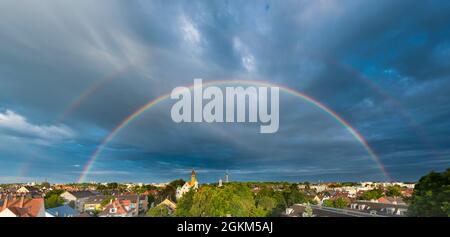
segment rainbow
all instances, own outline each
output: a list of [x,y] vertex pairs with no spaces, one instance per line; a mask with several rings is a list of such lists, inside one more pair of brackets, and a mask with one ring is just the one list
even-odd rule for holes
[[[325,105],[307,95],[288,87],[264,81],[250,80],[214,80],[216,81],[203,82],[203,85],[210,86],[228,84],[239,84],[272,87],[279,87],[281,91],[283,91],[300,98],[315,106],[336,120],[340,124],[347,129],[350,133],[364,148],[379,167],[384,176],[389,180],[392,180],[389,174],[374,151],[362,136],[351,125],[332,110]],[[105,137],[92,154],[90,158],[83,168],[82,172],[78,180],[79,183],[83,182],[90,171],[94,163],[98,158],[105,147],[120,131],[146,111],[150,109],[162,101],[169,98],[171,93],[169,93],[158,97],[150,101],[128,116],[124,119]],[[191,85],[186,88],[193,89],[194,85]]]
[[[62,113],[57,116],[55,120],[50,124],[62,124],[66,119],[70,115],[77,109],[89,98],[102,88],[104,86],[124,73],[131,67],[131,63],[118,69],[96,81],[92,84],[83,90],[82,93],[72,100]],[[35,154],[31,156],[19,169],[18,174],[19,177],[24,177],[28,171],[34,161],[36,156],[39,152],[35,152]]]
[[105,85],[124,73],[129,69],[130,65],[127,65],[107,75],[94,83],[90,86],[85,89],[80,95],[75,98],[56,120],[57,124],[61,123],[75,110],[79,107],[80,107],[83,102],[90,97],[99,90]]

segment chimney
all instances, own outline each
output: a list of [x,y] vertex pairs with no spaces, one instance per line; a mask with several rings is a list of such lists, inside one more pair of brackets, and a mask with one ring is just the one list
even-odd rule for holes
[[19,207],[22,208],[23,208],[24,200],[24,196],[22,196],[20,200]]

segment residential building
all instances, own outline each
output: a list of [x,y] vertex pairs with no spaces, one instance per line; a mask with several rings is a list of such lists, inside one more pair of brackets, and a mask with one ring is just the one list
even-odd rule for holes
[[327,190],[328,188],[329,187],[325,184],[319,184],[317,185],[311,185],[310,187],[311,189],[316,191],[317,192],[322,192]]
[[396,204],[386,203],[374,202],[358,200],[350,204],[350,209],[356,210],[369,213],[381,215],[386,216],[405,216],[408,209],[408,205],[404,204]]
[[29,197],[42,197],[42,193],[41,190],[35,187],[31,186],[23,186],[16,190],[16,194],[19,196],[21,196],[25,195]]
[[112,199],[113,199],[113,197],[109,195],[95,195],[97,196],[92,196],[87,198],[83,203],[83,211],[87,212],[98,211],[102,211],[103,209],[103,204],[108,201]]
[[80,213],[68,205],[65,205],[57,207],[48,209],[47,208],[45,215],[47,217],[74,217],[79,216]]
[[130,200],[120,199],[115,199],[110,201],[110,204],[106,205],[103,211],[98,214],[99,217],[133,217],[138,215],[138,206],[133,206],[136,208],[132,208],[131,202]]
[[80,212],[83,212],[84,204],[84,203],[89,197],[96,196],[97,194],[91,191],[66,191],[60,195],[66,202],[67,203],[73,202],[75,206],[75,209]]
[[400,197],[382,197],[378,199],[377,198],[376,202],[381,203],[389,204],[400,205],[406,205],[405,201]]
[[127,194],[129,195],[122,195],[117,197],[118,199],[123,200],[129,200],[131,209],[135,209],[137,207],[136,211],[138,211],[137,215],[142,213],[146,213],[149,207],[148,208],[148,203],[147,196],[145,195],[131,194]]
[[[309,204],[295,204],[290,207],[286,209],[285,213],[283,213],[283,216],[290,217],[381,217],[380,215],[362,212],[356,210],[342,209]],[[308,214],[308,209],[310,209],[311,214]]]
[[45,217],[45,213],[44,200],[43,198],[27,198],[23,197],[10,199],[6,197],[0,201],[0,217]]
[[165,199],[164,201],[157,205],[157,206],[161,206],[162,205],[166,207],[167,207],[169,214],[170,215],[176,210],[177,204],[172,201],[168,199]]

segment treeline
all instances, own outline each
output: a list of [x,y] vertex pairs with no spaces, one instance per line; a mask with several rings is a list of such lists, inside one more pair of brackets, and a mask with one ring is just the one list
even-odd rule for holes
[[[297,185],[293,185],[281,191],[276,191],[270,188],[265,187],[253,193],[248,184],[240,183],[230,183],[221,187],[209,185],[205,185],[201,187],[196,191],[192,190],[184,195],[177,203],[177,207],[174,216],[187,217],[191,216],[212,217],[225,217],[229,216],[238,217],[255,217],[278,216],[289,206],[298,203],[314,203],[314,201],[298,190]],[[162,212],[154,212],[158,215]]]
[[408,215],[411,216],[434,217],[450,217],[450,167],[444,172],[440,173],[432,172],[427,175],[423,176],[415,186],[413,194],[411,198],[407,199],[408,204],[409,202]]

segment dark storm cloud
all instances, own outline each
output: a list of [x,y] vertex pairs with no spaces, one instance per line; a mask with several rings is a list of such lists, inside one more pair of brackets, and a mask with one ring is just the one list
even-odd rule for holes
[[[245,1],[153,2],[142,1],[122,2],[78,1],[74,2],[44,1],[37,3],[3,1],[0,5],[0,114],[9,110],[26,119],[29,126],[66,128],[76,132],[76,138],[50,143],[40,138],[39,142],[10,127],[2,127],[0,158],[18,169],[30,160],[27,155],[41,151],[31,160],[39,165],[28,174],[38,178],[58,167],[65,174],[55,173],[52,178],[72,181],[79,175],[83,166],[102,139],[128,115],[147,102],[177,86],[191,84],[194,77],[209,80],[234,78],[267,80],[294,88],[314,97],[335,111],[366,138],[394,178],[412,180],[432,169],[444,169],[449,163],[449,106],[450,80],[449,75],[450,37],[448,28],[450,4],[440,1],[412,3],[408,1],[286,1],[280,2]],[[171,101],[164,102],[147,112],[124,129],[102,152],[89,178],[100,180],[165,180],[185,176],[192,167],[204,173],[204,180],[217,180],[227,168],[238,179],[339,180],[381,179],[379,170],[360,144],[337,122],[313,106],[282,93],[280,132],[269,136],[258,134],[258,126],[249,125],[197,124],[174,124],[169,115]],[[14,175],[0,168],[0,180],[11,180]],[[68,113],[66,109],[84,93],[88,95]],[[12,144],[20,144],[20,151],[11,150]],[[63,121],[57,120],[65,111],[69,115]],[[11,162],[12,156],[17,156],[20,162]],[[88,87],[100,85],[89,93]],[[42,145],[53,147],[46,151]]]

